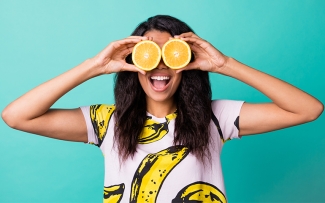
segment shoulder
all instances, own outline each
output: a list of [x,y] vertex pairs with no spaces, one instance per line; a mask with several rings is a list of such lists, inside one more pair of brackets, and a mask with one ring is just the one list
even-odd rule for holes
[[96,118],[102,117],[103,118],[108,116],[111,117],[111,116],[115,110],[115,105],[113,104],[94,104],[96,105],[84,106],[80,107],[83,113],[86,118],[91,118],[91,120],[97,120]]
[[115,105],[103,104],[97,104],[95,105],[90,105],[89,108],[91,117],[92,116],[98,115],[101,114],[112,114],[115,110]]
[[211,104],[212,111],[217,115],[219,115],[224,112],[231,112],[240,110],[244,102],[245,101],[235,100],[220,99],[216,100],[213,100]]
[[108,125],[109,121],[110,121],[113,114],[115,110],[115,105],[101,104],[95,104],[97,105],[93,105],[89,106],[90,119],[94,125],[95,123],[99,126],[104,124]]
[[97,105],[93,105],[82,107],[81,108],[83,112],[86,119],[87,127],[88,131],[88,135],[91,135],[89,139],[90,140],[94,140],[93,142],[99,146],[101,146],[102,143],[106,135],[110,125],[110,121],[114,120],[112,116],[115,110],[115,105],[101,104],[95,104]]
[[239,132],[239,117],[241,108],[244,102],[245,101],[231,100],[213,100],[211,105],[212,107],[212,120],[215,125],[216,125],[222,140],[224,141],[229,140],[234,138],[238,138]]

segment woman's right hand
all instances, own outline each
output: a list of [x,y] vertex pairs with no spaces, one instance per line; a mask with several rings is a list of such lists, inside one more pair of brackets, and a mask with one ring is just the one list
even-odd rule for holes
[[131,54],[133,49],[136,44],[142,40],[148,40],[148,37],[138,36],[131,36],[124,39],[115,41],[110,43],[106,48],[99,53],[93,58],[91,59],[95,62],[95,67],[100,68],[103,74],[107,74],[114,73],[122,71],[126,71],[139,72],[142,74],[145,74],[145,71],[142,70],[131,64],[126,63],[125,58],[130,54]]

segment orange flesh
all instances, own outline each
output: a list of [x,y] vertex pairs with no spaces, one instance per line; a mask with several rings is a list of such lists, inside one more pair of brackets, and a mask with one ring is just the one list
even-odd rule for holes
[[151,70],[157,67],[160,61],[161,57],[161,53],[160,49],[158,45],[151,41],[143,41],[139,43],[138,43],[135,47],[132,54],[132,59],[135,65],[139,68],[143,70]]
[[163,48],[163,51],[162,56],[164,61],[166,65],[173,69],[179,69],[184,67],[189,63],[191,55],[191,51],[188,45],[185,44],[179,40],[176,40],[174,39],[169,42],[167,42]]

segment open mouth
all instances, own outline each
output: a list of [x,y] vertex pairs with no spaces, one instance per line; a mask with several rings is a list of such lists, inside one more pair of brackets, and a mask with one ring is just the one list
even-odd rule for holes
[[150,81],[155,90],[164,90],[167,86],[170,80],[170,77],[168,76],[151,76],[150,79]]

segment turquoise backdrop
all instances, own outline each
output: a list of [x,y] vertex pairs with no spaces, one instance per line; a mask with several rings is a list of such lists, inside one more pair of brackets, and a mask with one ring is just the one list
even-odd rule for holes
[[[203,38],[209,41],[224,53],[244,63],[289,82],[315,96],[325,104],[325,0],[213,0],[209,1],[169,0],[140,0],[134,1],[120,0],[116,1],[70,0],[0,0],[0,110],[16,98],[41,83],[66,71],[101,51],[111,41],[127,37],[138,23],[153,15],[160,14],[167,14],[177,17],[186,22]],[[222,160],[228,198],[229,202],[325,202],[325,115],[323,114],[318,120],[302,125],[261,135],[248,137],[228,142],[223,149]],[[55,140],[10,129],[1,119],[0,124],[0,203],[15,202],[33,203],[56,202],[65,203],[76,202],[101,202],[103,185],[103,158],[99,149],[86,144]],[[75,88],[56,103],[53,107],[68,108],[100,103],[113,103],[113,74],[95,78]],[[231,78],[214,74],[210,74],[214,99],[236,99],[251,102],[268,102],[268,98],[252,88]]]

